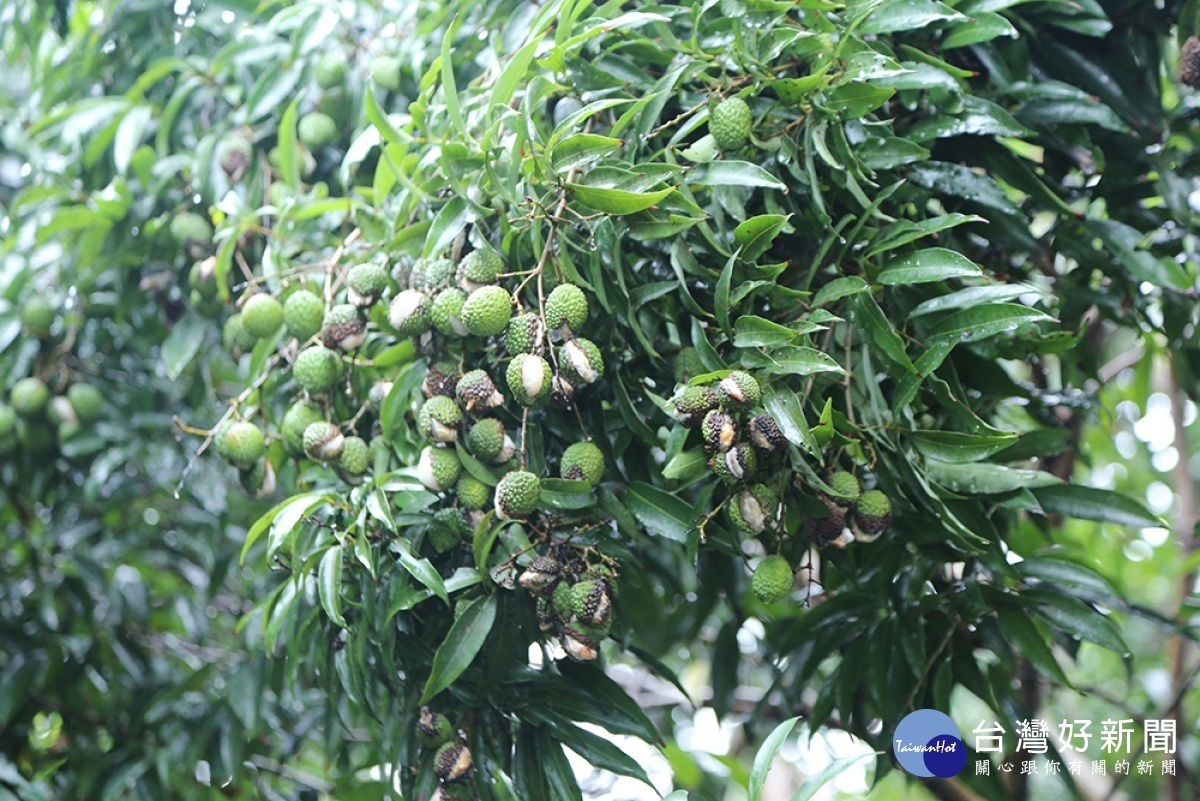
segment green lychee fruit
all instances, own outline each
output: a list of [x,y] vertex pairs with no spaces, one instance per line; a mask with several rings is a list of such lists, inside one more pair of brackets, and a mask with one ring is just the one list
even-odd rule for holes
[[353,266],[346,274],[346,283],[348,287],[348,298],[351,304],[362,307],[369,307],[375,302],[387,287],[388,281],[386,272],[380,265],[372,263],[364,263]]
[[28,332],[36,336],[43,337],[49,334],[55,320],[56,312],[54,307],[50,300],[43,295],[34,295],[26,301],[21,310],[21,317],[23,325]]
[[421,453],[417,467],[418,478],[425,487],[433,491],[440,492],[445,491],[454,486],[459,477],[462,470],[461,462],[454,450],[450,449],[428,446]]
[[36,377],[28,377],[20,380],[14,385],[10,392],[10,402],[12,407],[20,417],[30,418],[40,415],[45,409],[50,399],[50,391],[44,382]]
[[214,256],[206,259],[195,262],[189,272],[189,286],[196,291],[201,298],[208,300],[216,298],[219,292],[216,276],[217,261]]
[[491,490],[488,485],[471,475],[464,472],[458,479],[454,486],[454,492],[461,506],[468,510],[480,510],[486,507],[491,499]]
[[433,712],[426,707],[421,707],[417,725],[417,736],[422,746],[428,749],[437,749],[451,740],[453,736],[453,727],[447,717]]
[[567,374],[568,378],[573,379],[578,383],[590,384],[600,379],[604,373],[604,362],[599,349],[592,341],[578,336],[566,341],[557,351],[558,366]]
[[212,433],[212,441],[213,449],[219,457],[226,461],[230,461],[230,453],[226,443],[226,435],[236,421],[232,419],[226,419],[218,425]]
[[756,535],[775,525],[780,505],[778,497],[770,487],[762,484],[755,484],[737,493],[726,506],[730,519],[738,529],[752,535]]
[[323,89],[330,89],[342,85],[344,81],[346,72],[346,59],[344,54],[336,52],[328,52],[323,54],[314,67],[314,78],[319,87]]
[[424,263],[419,270],[419,274],[421,281],[421,287],[427,292],[435,292],[450,285],[454,279],[456,270],[454,263],[450,259],[442,258],[437,258]]
[[832,501],[843,506],[851,506],[858,500],[862,490],[858,479],[852,474],[846,471],[838,471],[831,475],[827,483],[835,492],[835,497],[831,497]]
[[338,459],[344,450],[345,438],[337,426],[324,420],[320,420],[309,425],[305,430],[303,440],[303,448],[306,455],[313,459],[320,461],[332,461]]
[[573,614],[573,587],[565,579],[554,586],[551,596],[551,607],[554,613],[565,620],[569,619]]
[[497,283],[498,277],[504,270],[504,265],[499,255],[489,248],[483,248],[472,251],[461,260],[457,272],[457,279],[460,287],[466,291],[471,292],[485,285]]
[[226,320],[222,327],[222,346],[228,352],[235,355],[240,351],[240,340],[245,336],[249,336],[245,333],[241,313],[235,313]]
[[713,409],[706,414],[701,424],[701,433],[706,449],[711,452],[723,453],[731,449],[735,443],[737,435],[737,429],[734,418],[719,409]]
[[450,443],[456,440],[463,417],[462,411],[452,399],[446,396],[438,395],[426,400],[419,410],[417,417],[418,428],[422,436],[436,443]]
[[225,451],[228,455],[228,460],[234,465],[243,469],[249,469],[262,457],[265,451],[265,440],[263,432],[258,426],[247,421],[239,421],[230,426],[224,436]]
[[315,293],[302,289],[292,293],[283,304],[283,320],[290,334],[302,342],[307,340],[324,328],[325,304],[323,299]]
[[18,417],[16,412],[11,406],[4,404],[0,404],[0,440],[8,439],[15,436],[17,427]]
[[366,337],[366,320],[361,316],[359,307],[352,304],[338,304],[331,309],[325,317],[322,336],[326,347],[347,351],[353,350],[361,346]]
[[746,480],[757,470],[756,456],[752,448],[745,443],[737,443],[727,452],[714,454],[710,462],[710,466],[715,474],[725,482],[731,484]]
[[389,309],[389,322],[401,336],[413,337],[418,336],[428,330],[431,324],[428,301],[425,295],[417,290],[410,289],[399,292],[393,299]]
[[851,528],[856,540],[867,542],[873,541],[883,534],[891,524],[891,504],[889,498],[881,490],[871,490],[862,494],[855,507],[851,519]]
[[283,322],[283,306],[273,295],[258,293],[250,297],[243,306],[242,311],[243,325],[247,333],[257,339],[269,336],[275,333]]
[[382,89],[389,91],[395,91],[399,89],[401,84],[401,63],[399,59],[390,56],[383,55],[372,58],[369,65],[369,74],[373,82]]
[[794,576],[791,566],[784,557],[777,555],[770,555],[761,560],[754,571],[751,581],[751,589],[760,601],[767,604],[774,603],[784,599],[789,594],[793,584]]
[[336,122],[328,115],[318,111],[309,113],[300,118],[297,129],[299,140],[307,146],[315,148],[327,146],[336,140],[338,135],[338,127]]
[[394,387],[394,382],[386,380],[380,380],[371,385],[368,395],[368,400],[371,410],[377,413],[380,412],[384,403]]
[[549,363],[540,356],[533,354],[519,354],[511,360],[506,372],[506,382],[513,397],[519,404],[536,409],[545,404],[551,395],[553,374]]
[[783,447],[785,439],[776,422],[769,414],[764,413],[753,417],[747,426],[748,436],[751,443],[760,456],[764,456],[774,452]]
[[365,440],[357,436],[344,437],[343,448],[339,460],[339,467],[344,473],[354,476],[362,475],[367,471],[370,460],[369,447]]
[[708,386],[687,386],[676,394],[672,402],[676,418],[680,423],[690,427],[699,427],[709,411],[716,409],[721,405],[722,395]]
[[172,236],[179,244],[190,247],[202,247],[211,243],[213,232],[212,226],[206,218],[193,212],[184,212],[174,214],[169,224],[169,231]]
[[250,165],[253,153],[253,147],[250,141],[244,136],[239,133],[227,137],[221,142],[217,150],[216,157],[221,168],[232,182],[236,182],[244,176]]
[[82,422],[93,422],[101,416],[103,401],[103,396],[100,390],[91,384],[83,383],[74,383],[67,389],[67,398],[77,417]]
[[757,380],[748,373],[741,371],[734,371],[719,382],[718,389],[728,400],[730,404],[738,408],[750,407],[758,404],[761,399],[761,388]]
[[460,510],[455,508],[447,507],[438,510],[433,516],[433,520],[429,530],[429,541],[438,553],[444,553],[461,544],[466,528]]
[[689,346],[681,349],[674,359],[674,371],[676,382],[685,383],[697,375],[701,375],[707,372],[696,348]]
[[356,111],[352,104],[351,98],[343,88],[333,88],[325,91],[318,102],[317,110],[331,117],[336,121],[345,121],[353,117]]
[[492,285],[482,287],[470,293],[462,309],[462,322],[469,332],[477,336],[489,337],[501,334],[509,322],[512,310],[511,298],[507,290],[501,287]]
[[588,302],[585,294],[579,287],[569,284],[561,284],[553,289],[547,297],[545,303],[545,322],[549,329],[568,329],[573,332],[579,331],[586,321],[588,314]]
[[527,516],[535,509],[540,493],[540,481],[535,474],[521,469],[504,474],[496,488],[494,507],[498,517],[502,519],[522,518]]
[[462,337],[469,333],[462,320],[462,311],[467,299],[466,293],[456,287],[449,287],[441,291],[434,297],[430,309],[430,316],[433,326],[443,335]]
[[458,401],[468,413],[480,414],[504,404],[504,397],[499,393],[489,375],[484,370],[473,370],[464,374],[458,381],[455,391]]
[[293,365],[293,375],[300,388],[311,394],[318,394],[332,389],[342,376],[342,367],[341,360],[335,352],[321,345],[313,345],[300,352]]
[[259,458],[250,469],[239,469],[239,482],[247,494],[260,498],[264,498],[274,494],[276,487],[276,477],[274,469],[270,462],[264,458]]
[[301,400],[294,403],[283,416],[280,426],[282,437],[286,449],[292,456],[301,456],[304,452],[304,438],[305,432],[309,425],[323,420],[324,416],[320,407],[310,401]]
[[467,432],[466,441],[467,446],[473,455],[482,460],[491,462],[495,461],[502,451],[505,443],[506,433],[502,422],[495,418],[484,418],[476,422]]
[[605,465],[605,460],[602,452],[598,446],[591,442],[578,442],[571,445],[566,448],[560,461],[560,473],[564,479],[584,481],[590,485],[594,485],[600,481],[603,476]]
[[540,317],[532,313],[525,313],[513,317],[508,324],[505,331],[505,346],[508,352],[514,356],[521,353],[535,353],[541,350],[546,335],[546,326]]
[[736,96],[720,102],[711,112],[709,123],[709,130],[721,150],[732,150],[742,147],[749,139],[752,121],[752,115],[747,102]]

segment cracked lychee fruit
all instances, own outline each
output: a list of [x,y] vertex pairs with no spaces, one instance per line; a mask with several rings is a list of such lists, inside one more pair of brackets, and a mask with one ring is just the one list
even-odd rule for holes
[[473,251],[462,258],[457,270],[457,280],[460,287],[467,292],[471,292],[483,286],[496,283],[498,277],[504,270],[503,262],[498,254],[489,248],[482,248]]
[[346,282],[348,289],[348,298],[351,304],[360,307],[368,307],[373,305],[387,287],[387,273],[380,265],[371,263],[362,263],[351,268],[346,275]]
[[1190,36],[1185,42],[1181,50],[1180,63],[1180,80],[1185,84],[1194,88],[1200,87],[1200,37]]
[[531,313],[524,313],[511,318],[506,327],[504,340],[507,351],[514,356],[520,353],[535,353],[540,351],[544,343],[546,331],[544,323],[540,317]]
[[435,329],[440,333],[447,336],[461,337],[466,336],[469,332],[462,320],[462,311],[467,299],[467,294],[457,287],[449,287],[440,291],[434,298],[430,307],[430,319]]
[[305,430],[303,441],[304,452],[311,458],[320,461],[332,461],[339,458],[344,449],[345,439],[339,428],[331,423],[322,420],[310,424]]
[[710,452],[724,453],[730,450],[735,443],[737,434],[736,424],[731,416],[718,409],[713,409],[706,414],[701,424],[701,433],[705,447]]
[[843,548],[847,541],[845,537],[845,510],[835,504],[827,503],[827,514],[823,516],[812,515],[805,518],[805,528],[806,532],[818,546],[833,545]]
[[428,298],[421,292],[413,289],[408,289],[400,292],[392,299],[389,309],[388,321],[397,331],[400,336],[413,337],[418,336],[430,329],[431,321]]
[[541,555],[532,560],[528,566],[518,578],[518,583],[524,588],[536,593],[541,593],[552,586],[559,580],[561,569],[559,562],[550,555]]
[[887,496],[880,490],[871,490],[862,494],[855,507],[851,519],[851,528],[856,540],[867,542],[873,541],[883,534],[891,524],[891,503]]
[[418,478],[426,488],[436,492],[446,491],[455,485],[462,471],[462,465],[455,451],[450,449],[428,446],[421,453],[417,467]]
[[753,446],[760,456],[765,456],[778,450],[784,445],[785,439],[776,422],[771,415],[764,413],[753,417],[747,425],[747,434]]
[[504,474],[496,488],[494,506],[498,517],[502,519],[524,518],[530,514],[536,506],[540,492],[540,481],[535,474],[521,469]]
[[323,338],[326,346],[344,351],[351,351],[361,346],[366,337],[366,322],[360,315],[358,307],[351,304],[340,304],[333,307],[325,318],[324,325]]
[[603,454],[599,447],[591,442],[579,442],[571,445],[566,448],[560,461],[560,472],[562,477],[566,479],[583,481],[590,485],[594,485],[599,482],[603,475],[605,466],[605,462]]
[[453,727],[446,716],[433,712],[427,707],[422,706],[420,710],[417,726],[417,735],[422,746],[429,749],[437,749],[450,741],[453,736]]
[[689,386],[682,389],[675,397],[672,402],[676,419],[685,426],[694,427],[699,427],[709,411],[718,408],[721,404],[722,396],[716,391],[709,387],[699,386]]
[[464,778],[470,770],[472,766],[471,754],[467,747],[459,743],[450,742],[443,745],[436,753],[434,763],[436,775],[444,782],[451,783],[456,782]]
[[745,443],[737,443],[729,451],[715,454],[710,461],[710,466],[714,473],[726,483],[733,484],[747,479],[757,470],[757,462],[753,449]]
[[584,338],[572,338],[559,347],[557,354],[558,366],[572,379],[581,384],[592,384],[604,375],[604,362],[599,349],[592,341]]
[[466,372],[457,382],[455,393],[458,401],[468,413],[479,415],[503,404],[505,398],[499,392],[489,375],[483,370],[478,369]]
[[282,419],[280,427],[285,449],[293,456],[304,455],[304,435],[308,426],[324,419],[323,411],[316,404],[306,400],[301,400],[293,404],[287,411]]
[[758,404],[761,399],[761,388],[757,380],[748,373],[741,371],[734,371],[719,382],[718,388],[732,404],[738,407],[750,407]]
[[734,495],[726,507],[731,520],[738,529],[752,535],[756,535],[775,525],[780,505],[779,499],[774,490],[763,484],[755,484]]
[[418,429],[424,437],[436,443],[450,443],[456,440],[460,426],[463,420],[462,409],[450,398],[440,394],[426,400],[418,412],[417,419]]
[[506,382],[513,397],[520,405],[537,408],[547,403],[552,391],[553,376],[549,362],[535,354],[518,354],[511,361],[506,371]]

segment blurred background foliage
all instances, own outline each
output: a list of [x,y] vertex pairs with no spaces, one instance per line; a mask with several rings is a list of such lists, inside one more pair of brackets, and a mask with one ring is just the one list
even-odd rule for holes
[[[35,374],[57,395],[82,382],[102,390],[102,415],[84,428],[21,426],[0,465],[0,798],[344,798],[427,797],[431,784],[412,745],[412,720],[432,651],[406,659],[417,680],[402,684],[377,656],[396,644],[385,619],[351,633],[327,616],[312,581],[330,543],[315,539],[304,563],[268,571],[262,542],[240,563],[247,529],[276,502],[313,485],[344,493],[335,478],[272,452],[280,489],[269,502],[245,497],[231,472],[195,452],[232,397],[277,421],[292,389],[269,344],[232,358],[221,350],[221,325],[245,283],[312,269],[349,242],[408,258],[494,214],[493,244],[518,263],[536,255],[542,221],[508,227],[531,195],[551,207],[563,191],[547,137],[583,132],[621,137],[619,197],[561,232],[572,264],[603,298],[611,330],[603,343],[616,374],[592,420],[621,466],[602,498],[630,550],[605,672],[548,667],[542,684],[465,676],[446,704],[512,730],[517,750],[471,742],[494,782],[475,783],[484,798],[656,797],[677,787],[700,799],[744,798],[757,747],[778,721],[801,714],[820,735],[786,745],[764,798],[782,797],[835,756],[885,750],[896,718],[913,704],[948,710],[966,734],[981,720],[1179,718],[1179,777],[962,777],[921,786],[893,771],[888,756],[856,762],[836,782],[851,797],[971,799],[1195,797],[1200,750],[1195,638],[1196,412],[1196,101],[1177,80],[1179,42],[1195,28],[1195,2],[946,0],[610,2],[217,3],[16,1],[0,7],[0,371],[6,391]],[[824,582],[769,610],[749,596],[743,557],[717,518],[712,547],[700,548],[691,516],[722,495],[659,404],[674,388],[669,356],[688,344],[702,349],[709,370],[738,364],[775,375],[774,387],[804,398],[794,416],[791,468],[825,474],[830,441],[842,463],[864,465],[897,506],[895,531],[874,550],[821,551]],[[882,276],[880,266],[935,244],[978,266],[978,296]],[[746,93],[756,117],[754,149],[716,161],[704,127],[711,92]],[[562,742],[601,767],[638,773],[587,734],[606,729],[649,775],[656,789],[559,755]],[[335,140],[318,148],[297,142],[297,117],[320,108],[339,122]],[[227,297],[204,303],[188,287],[193,262],[213,256]],[[681,189],[654,209],[629,211],[666,180],[645,181],[645,164],[686,166],[659,174]],[[380,375],[424,365],[383,337],[373,355]],[[212,241],[180,242],[170,223],[190,211],[212,224]],[[435,646],[454,620],[442,610],[405,622]],[[320,89],[313,67],[330,52],[348,67],[341,87]],[[344,584],[347,607],[363,604],[375,587],[362,572]],[[615,105],[572,119],[571,112],[611,98],[642,101],[628,118]],[[502,620],[530,621],[514,596],[497,591]],[[232,136],[252,143],[245,168],[227,169]],[[506,69],[542,32],[552,40],[519,70]],[[381,56],[398,60],[391,86],[369,77]],[[27,318],[38,298],[55,312],[46,330]],[[792,326],[782,354],[770,324]],[[522,662],[516,636],[497,657]],[[489,105],[499,82],[517,100]],[[839,369],[802,351],[822,349]]]

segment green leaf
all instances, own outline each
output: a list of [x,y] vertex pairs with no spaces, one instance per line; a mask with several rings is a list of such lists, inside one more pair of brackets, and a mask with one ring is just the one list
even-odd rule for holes
[[750,218],[739,224],[734,231],[735,241],[742,247],[742,258],[748,262],[753,261],[768,249],[773,241],[782,231],[787,223],[787,216],[780,214],[766,214]]
[[965,16],[946,5],[935,0],[888,0],[871,14],[859,29],[864,34],[883,34],[918,29],[937,22],[965,20]]
[[491,595],[470,601],[452,626],[434,656],[431,671],[419,702],[425,704],[443,690],[450,686],[469,666],[481,649],[494,624],[497,608],[496,596]]
[[427,235],[424,256],[428,258],[438,256],[446,250],[474,216],[465,197],[456,194],[438,212]]
[[1073,484],[1063,484],[1035,489],[1034,494],[1046,512],[1073,518],[1104,522],[1137,529],[1164,526],[1165,522],[1145,508],[1141,503],[1129,496],[1110,490]]
[[265,513],[248,530],[246,539],[241,552],[239,564],[244,563],[245,556],[257,540],[265,533],[284,510],[295,504],[299,504],[315,499],[326,500],[329,494],[321,489],[300,495],[287,498]]
[[686,174],[688,183],[692,185],[765,187],[787,192],[787,185],[761,167],[750,162],[721,160],[708,162],[693,168]]
[[333,622],[345,628],[346,622],[342,615],[341,606],[341,593],[343,562],[341,546],[336,545],[327,550],[320,562],[318,570],[318,590],[320,602],[326,613]]
[[765,740],[755,756],[751,770],[748,788],[748,801],[760,801],[762,791],[766,781],[767,775],[778,752],[800,718],[798,716],[786,720],[777,726]]
[[908,314],[910,319],[931,313],[956,309],[969,308],[981,305],[1006,302],[1025,294],[1042,294],[1042,290],[1030,285],[1020,284],[993,285],[968,287],[922,302]]
[[1002,465],[986,463],[956,464],[930,459],[926,465],[927,474],[932,480],[957,492],[973,494],[993,494],[1009,492],[1024,488],[1032,489],[1062,483],[1061,479],[1047,472],[1006,467]]
[[672,187],[654,191],[629,191],[618,189],[567,183],[575,199],[589,207],[608,214],[617,215],[627,215],[642,211],[656,205],[676,190]]
[[852,320],[869,338],[876,349],[907,373],[915,373],[916,370],[907,354],[904,343],[871,294],[863,293],[851,297]]
[[825,106],[832,111],[841,114],[844,119],[856,119],[878,108],[888,101],[895,92],[894,88],[878,86],[867,83],[851,81],[825,92]]
[[674,495],[644,482],[636,482],[630,485],[627,497],[627,504],[630,510],[651,535],[664,537],[677,542],[685,542],[689,531],[694,528],[693,521],[697,514],[691,505]]
[[879,274],[878,282],[886,286],[898,286],[925,283],[963,277],[976,277],[982,274],[979,267],[960,253],[942,248],[930,248],[911,253],[890,261]]
[[925,455],[950,463],[967,463],[981,460],[1015,443],[1018,438],[1018,434],[986,435],[976,435],[953,431],[941,431],[925,430],[911,432],[910,436],[915,442],[919,451]]
[[172,380],[177,380],[199,351],[205,340],[210,324],[197,314],[189,310],[175,325],[170,334],[162,344],[161,353],[164,368],[168,377]]
[[1082,591],[1088,596],[1100,600],[1110,601],[1117,597],[1117,593],[1107,579],[1092,569],[1076,563],[1055,557],[1037,557],[1027,559],[1019,563],[1017,568],[1024,578],[1059,586]]
[[1026,658],[1032,665],[1046,676],[1059,683],[1072,688],[1072,684],[1053,654],[1048,636],[1040,630],[1032,618],[1022,611],[1007,610],[999,612],[998,619],[1001,630],[1016,652]]
[[733,271],[737,258],[736,253],[728,259],[718,279],[714,292],[714,309],[719,326],[727,338],[732,338],[733,334],[730,324],[731,303],[730,299]]
[[578,134],[566,138],[556,144],[550,154],[552,169],[558,173],[564,173],[589,163],[617,150],[624,144],[623,140],[594,134]]
[[870,285],[861,277],[852,275],[836,278],[820,288],[813,300],[814,307],[819,307],[858,293],[870,291]]
[[401,565],[412,577],[425,586],[446,603],[450,603],[443,579],[435,567],[425,558],[418,558],[412,550],[411,545],[408,540],[402,537],[397,537],[390,542],[390,547],[398,553]]
[[1076,598],[1048,589],[1036,589],[1023,592],[1020,597],[1024,604],[1033,605],[1037,613],[1052,626],[1068,636],[1091,642],[1124,657],[1130,656],[1130,648],[1119,628],[1112,619]]
[[539,502],[543,506],[550,509],[567,510],[586,508],[595,504],[596,500],[591,491],[591,485],[584,481],[548,478],[541,480]]
[[563,720],[557,720],[551,723],[555,739],[582,757],[597,768],[620,775],[632,777],[652,786],[652,782],[640,764],[612,742]]
[[825,787],[835,778],[845,771],[873,754],[863,754],[836,760],[819,772],[808,778],[804,782],[792,797],[791,801],[811,801],[820,789]]
[[1018,30],[1002,15],[991,12],[977,12],[972,14],[973,20],[955,26],[942,42],[942,47],[947,50],[989,41],[999,37],[1017,38]]
[[763,399],[764,408],[775,421],[785,439],[815,455],[821,450],[811,432],[803,413],[799,397],[792,390],[772,384],[765,389]]
[[952,213],[916,222],[905,220],[899,220],[880,231],[866,255],[868,259],[887,251],[892,250],[917,240],[966,223],[987,222],[981,216],[965,214]]
[[279,512],[271,524],[268,539],[267,558],[271,559],[288,541],[296,527],[305,516],[316,507],[330,500],[330,494],[323,492],[297,496],[291,499]]
[[766,352],[753,351],[743,354],[742,361],[745,366],[754,368],[770,374],[807,376],[817,373],[829,373],[844,374],[845,370],[828,354],[814,348],[802,346],[785,346]]
[[662,474],[664,479],[673,480],[693,478],[704,473],[707,469],[708,457],[703,448],[693,448],[679,453],[672,457],[663,467]]
[[754,315],[742,315],[736,321],[734,327],[734,335],[733,342],[736,347],[744,348],[755,347],[772,347],[790,342],[797,338],[798,331]]
[[1003,333],[1015,330],[1023,324],[1027,323],[1054,319],[1045,313],[1019,304],[995,303],[988,305],[965,309],[954,313],[939,321],[929,332],[930,339],[942,339],[957,342],[979,341]]

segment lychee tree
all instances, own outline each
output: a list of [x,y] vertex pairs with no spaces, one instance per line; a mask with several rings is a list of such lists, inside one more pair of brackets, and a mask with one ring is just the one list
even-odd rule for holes
[[[380,769],[408,798],[567,799],[582,796],[564,747],[603,770],[645,779],[642,765],[582,723],[660,744],[671,720],[643,709],[605,668],[620,661],[687,691],[677,671],[689,659],[707,660],[713,679],[696,702],[730,716],[742,680],[769,690],[744,720],[761,735],[783,717],[847,730],[885,755],[897,721],[916,707],[950,711],[968,694],[1004,721],[1032,717],[1072,682],[1083,641],[1132,660],[1122,624],[1136,617],[1190,649],[1182,616],[1151,614],[1112,590],[1105,565],[1077,534],[1162,525],[1136,499],[1090,482],[1083,438],[1128,348],[1170,363],[1179,410],[1193,393],[1195,290],[1191,141],[1172,37],[1192,34],[1195,4],[989,0],[721,0],[654,4],[445,0],[366,7],[345,18],[315,3],[229,15],[239,32],[205,63],[163,60],[134,89],[163,92],[111,124],[114,168],[147,187],[166,179],[178,186],[123,214],[164,246],[168,266],[187,286],[187,309],[162,347],[167,372],[209,371],[220,401],[176,421],[203,465],[212,451],[247,493],[275,504],[245,527],[243,565],[276,576],[243,623],[292,678],[324,686],[339,722],[369,733],[352,764]],[[942,797],[1026,798],[1027,778],[1005,782],[995,773],[927,783]],[[47,405],[36,386],[12,383],[14,411]],[[1176,716],[1189,685],[1179,672],[1174,705],[1145,712]],[[752,631],[759,659],[748,665],[741,641]],[[24,325],[36,334],[47,318],[34,306]],[[75,242],[97,252],[105,234]],[[1189,537],[1188,507],[1174,523]]]

